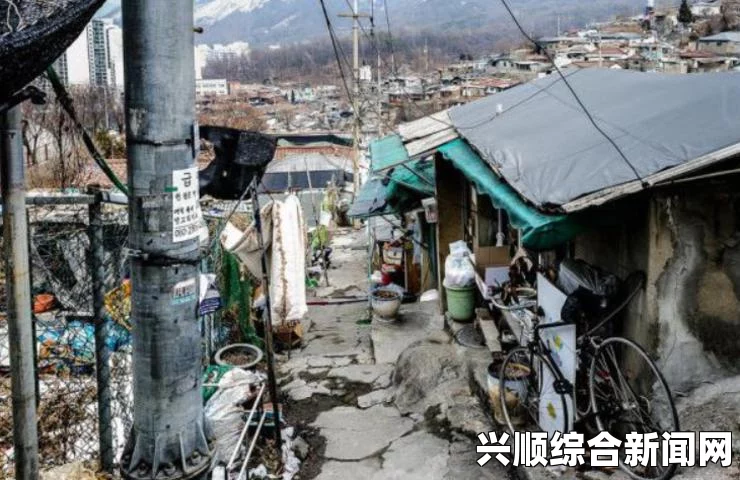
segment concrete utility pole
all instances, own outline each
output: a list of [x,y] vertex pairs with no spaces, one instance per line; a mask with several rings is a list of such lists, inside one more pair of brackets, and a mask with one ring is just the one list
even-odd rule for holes
[[354,114],[353,137],[354,154],[353,163],[354,194],[357,195],[359,191],[359,170],[360,148],[361,120],[359,115],[360,105],[359,99],[360,95],[360,64],[359,60],[360,30],[360,18],[368,18],[369,15],[359,13],[359,0],[354,0],[353,10],[351,14],[340,14],[339,17],[352,18],[353,22],[353,97],[352,101]]
[[132,267],[132,299],[134,394],[134,423],[122,460],[122,474],[128,480],[161,479],[173,480],[200,479],[208,475],[212,454],[206,434],[201,389],[201,343],[197,311],[199,280],[199,235],[201,224],[198,177],[195,159],[198,149],[195,104],[193,2],[177,0],[124,0],[122,4],[127,130],[130,243]]
[[3,235],[6,260],[7,313],[9,339],[15,471],[15,478],[19,480],[36,480],[39,474],[36,399],[34,340],[32,325],[27,213],[25,202],[25,171],[22,144],[20,107],[16,106],[0,115],[1,186],[3,205]]

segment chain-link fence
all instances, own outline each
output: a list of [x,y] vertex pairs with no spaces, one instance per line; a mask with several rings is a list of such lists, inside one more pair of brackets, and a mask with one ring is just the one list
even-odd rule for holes
[[[36,366],[39,458],[42,469],[84,459],[96,465],[100,455],[98,400],[98,381],[96,377],[96,319],[93,302],[94,286],[92,268],[90,205],[93,196],[69,197],[69,202],[53,197],[46,199],[34,197],[36,204],[28,208],[30,268],[33,304],[34,332],[36,339]],[[132,397],[131,381],[130,327],[126,322],[128,296],[124,293],[128,271],[124,250],[127,236],[127,211],[125,206],[103,205],[100,209],[99,236],[101,240],[103,283],[100,287],[111,294],[106,296],[106,313],[101,320],[106,328],[105,344],[110,354],[110,407],[112,411],[112,437],[114,453],[120,452],[131,422]],[[9,342],[6,315],[0,315],[0,478],[13,478],[13,456],[12,413],[9,362]],[[1,294],[4,313],[5,291]]]
[[[120,457],[133,422],[133,401],[129,266],[126,253],[128,230],[126,206],[100,202],[92,195],[32,197],[28,210],[30,263],[36,343],[39,453],[42,470],[71,462],[89,461],[92,468],[97,468],[107,451],[115,464]],[[215,206],[203,205],[211,241],[204,253],[201,272],[214,274],[211,278],[221,306],[217,311],[208,310],[201,318],[205,365],[209,364],[218,349],[230,343],[241,342],[260,343],[250,319],[252,283],[234,257],[221,249],[218,235],[234,205],[228,202]],[[13,478],[13,436],[8,333],[6,315],[6,283],[3,277],[0,282],[0,480]],[[229,219],[238,229],[245,230],[251,221],[251,208],[243,204]],[[97,360],[101,355],[101,339],[109,356],[109,373],[99,378]],[[102,313],[96,314],[94,300],[96,292],[103,297]],[[98,392],[105,396],[103,403],[109,410],[99,410]],[[101,434],[99,426],[109,424],[110,433]],[[0,276],[4,277],[5,269],[0,267]]]

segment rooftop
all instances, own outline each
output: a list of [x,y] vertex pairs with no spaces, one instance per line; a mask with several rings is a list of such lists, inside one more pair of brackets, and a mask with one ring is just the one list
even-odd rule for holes
[[719,34],[714,35],[700,38],[699,41],[702,42],[725,42],[740,43],[740,32],[736,31],[732,31],[730,32],[723,32]]

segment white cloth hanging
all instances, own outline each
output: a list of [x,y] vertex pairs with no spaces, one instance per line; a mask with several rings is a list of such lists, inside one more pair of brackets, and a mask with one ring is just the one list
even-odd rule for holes
[[307,311],[305,279],[306,275],[306,229],[301,205],[297,195],[291,194],[282,202],[276,201],[273,209],[272,254],[270,282],[270,295],[272,319],[273,324],[280,324],[301,321]]

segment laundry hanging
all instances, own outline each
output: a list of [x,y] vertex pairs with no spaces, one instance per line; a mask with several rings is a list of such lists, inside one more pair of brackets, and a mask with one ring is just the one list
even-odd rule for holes
[[297,196],[293,194],[287,196],[285,200],[274,202],[273,211],[272,256],[270,278],[270,293],[272,321],[276,325],[301,321],[307,311],[305,279],[306,275],[306,228],[301,205]]

